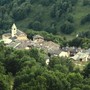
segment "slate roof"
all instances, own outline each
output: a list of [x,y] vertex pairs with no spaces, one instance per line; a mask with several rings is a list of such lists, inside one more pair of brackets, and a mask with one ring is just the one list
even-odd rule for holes
[[61,50],[67,52],[68,52],[68,51],[72,53],[76,53],[80,51],[81,51],[81,49],[76,47],[71,47],[65,46],[67,47],[62,47]]
[[88,50],[85,51],[90,54],[90,47]]
[[5,46],[12,47],[14,48],[18,43],[21,43],[18,41],[13,42],[15,41],[12,42]]
[[26,34],[18,29],[17,32],[17,34],[15,35],[19,36],[26,35]]
[[43,39],[45,38],[39,35],[35,35],[34,37],[33,35],[33,39]]
[[74,56],[70,58],[73,58],[75,60],[79,60],[87,57],[89,54],[85,52],[79,52]]
[[27,40],[23,41],[20,41],[20,44],[16,46],[16,49],[25,49],[26,47],[30,47],[31,45],[31,41]]
[[7,34],[2,34],[7,37],[7,36],[11,36],[11,33],[5,33]]

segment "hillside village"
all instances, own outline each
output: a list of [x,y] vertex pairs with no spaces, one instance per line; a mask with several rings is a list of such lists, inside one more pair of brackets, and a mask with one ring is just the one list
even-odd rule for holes
[[0,90],[90,90],[90,0],[0,0]]
[[[18,29],[17,28],[15,24],[13,24],[11,30],[11,31],[12,32],[8,33],[2,35],[2,40],[3,40],[5,45],[8,47],[12,47],[16,49],[26,49],[28,50],[34,47],[40,49],[44,50],[48,55],[50,57],[55,56],[64,57],[68,57],[72,59],[78,61],[76,60],[82,61],[86,61],[90,60],[90,49],[85,50],[80,48],[74,47],[67,47],[69,46],[63,47],[59,47],[61,46],[51,41],[47,41],[43,39],[45,38],[39,35],[37,35],[33,36],[33,40],[29,39],[31,40],[28,39],[26,34],[20,30]],[[46,62],[47,64],[49,63],[49,59],[48,58]]]

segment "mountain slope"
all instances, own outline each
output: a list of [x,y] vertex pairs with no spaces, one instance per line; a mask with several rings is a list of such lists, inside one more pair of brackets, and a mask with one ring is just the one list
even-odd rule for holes
[[[63,35],[67,36],[71,34],[72,36],[75,35],[80,32],[89,30],[90,28],[90,22],[88,21],[87,21],[83,24],[81,24],[82,19],[88,15],[90,11],[89,6],[90,8],[90,1],[88,0],[44,0],[46,1],[42,0],[9,0],[7,3],[7,0],[1,0],[0,3],[0,10],[1,8],[0,17],[0,29],[4,29],[3,31],[9,28],[14,21],[18,27],[24,30],[29,29],[27,28],[32,29],[38,31],[46,31],[50,33]],[[85,1],[89,2],[88,3],[83,2]],[[85,3],[85,5],[83,4]],[[1,31],[0,33],[2,33]]]

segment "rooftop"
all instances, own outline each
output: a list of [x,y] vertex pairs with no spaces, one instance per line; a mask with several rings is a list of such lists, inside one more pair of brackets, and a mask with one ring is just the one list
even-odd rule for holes
[[35,35],[34,37],[33,35],[33,39],[43,39],[45,38],[39,35]]

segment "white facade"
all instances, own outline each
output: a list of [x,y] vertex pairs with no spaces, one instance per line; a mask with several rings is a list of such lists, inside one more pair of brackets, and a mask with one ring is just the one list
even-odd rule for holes
[[62,51],[59,55],[59,57],[69,57],[70,53],[68,52]]
[[10,39],[3,39],[4,43],[7,44],[11,43],[13,41]]
[[46,65],[49,65],[50,60],[48,58],[46,61]]
[[17,28],[15,24],[13,24],[12,27],[11,32],[11,36],[14,37],[16,36],[17,32]]

